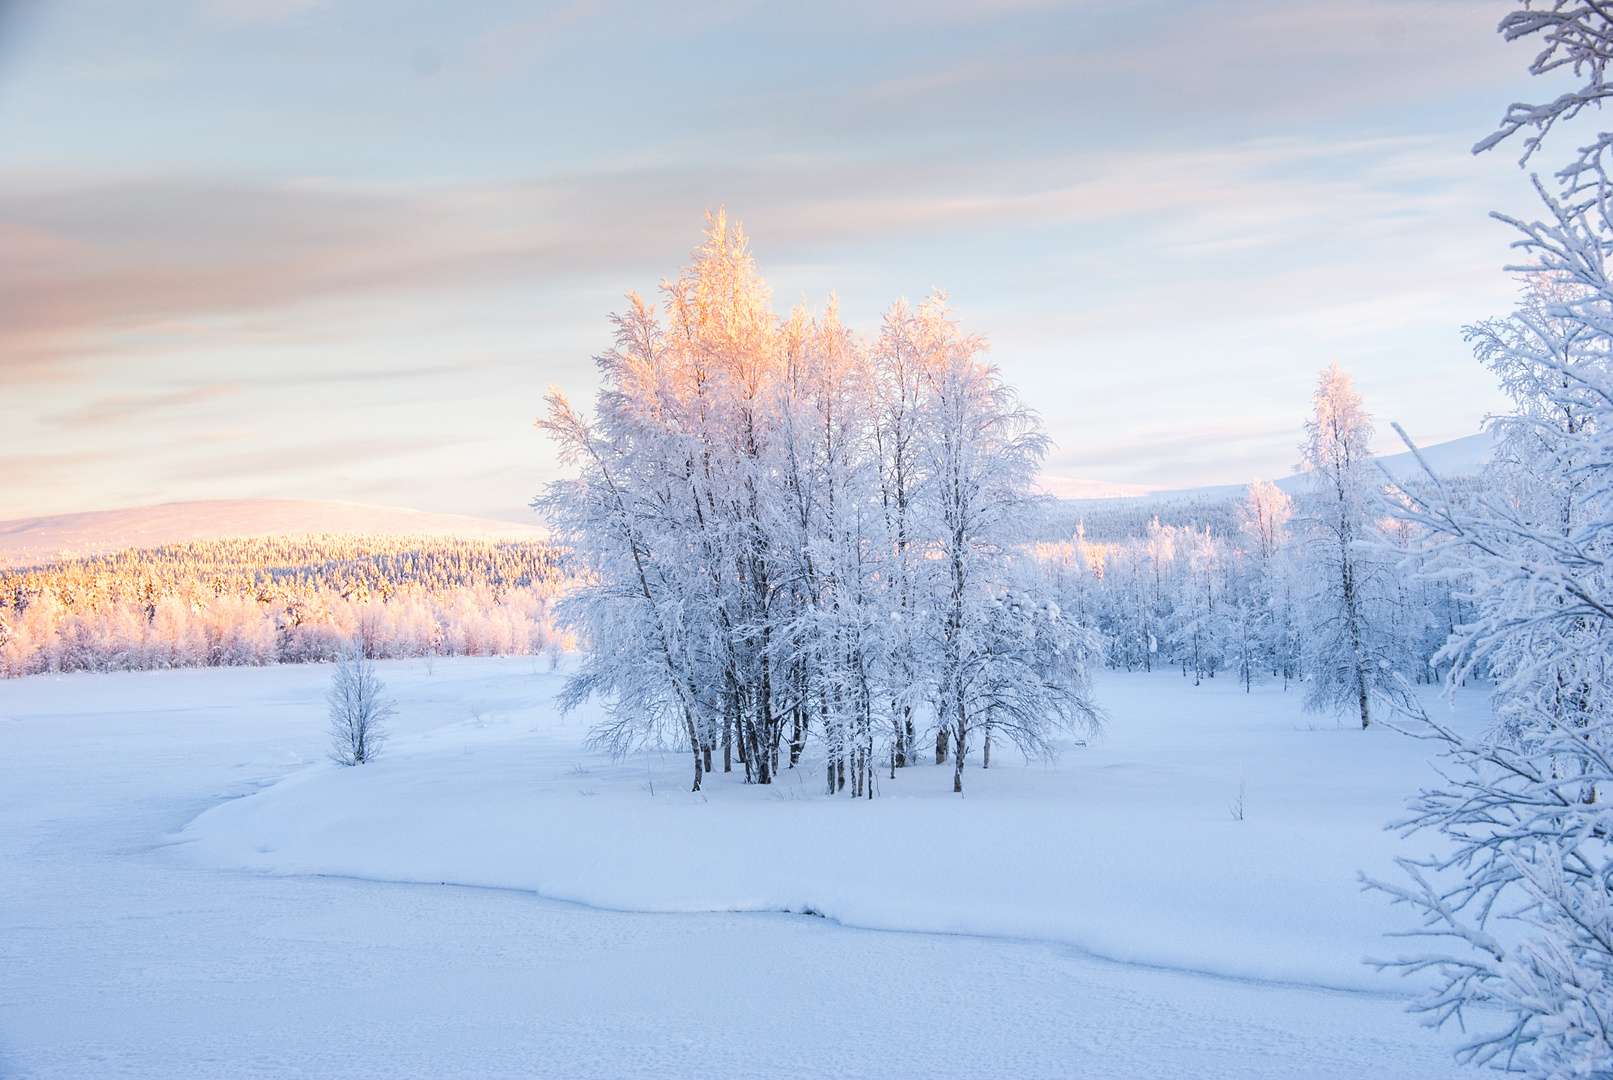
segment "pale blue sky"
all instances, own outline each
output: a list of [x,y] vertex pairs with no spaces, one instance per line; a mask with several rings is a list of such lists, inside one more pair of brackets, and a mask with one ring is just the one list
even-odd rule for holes
[[611,312],[629,288],[650,293],[694,248],[708,206],[742,220],[781,306],[837,290],[847,321],[869,330],[891,300],[945,287],[968,328],[988,335],[999,367],[1041,411],[1056,442],[1049,474],[1140,484],[1228,483],[1289,472],[1316,371],[1333,358],[1352,371],[1385,435],[1393,418],[1428,443],[1472,433],[1501,400],[1460,339],[1461,324],[1506,310],[1515,288],[1500,272],[1511,236],[1486,211],[1534,212],[1517,151],[1468,155],[1510,101],[1557,92],[1524,74],[1530,47],[1502,43],[1493,26],[1511,5],[1478,0],[1178,2],[506,3],[435,4],[333,0],[0,0],[0,476],[0,519],[207,497],[335,498],[524,520],[555,459],[531,424],[550,381],[587,400]]

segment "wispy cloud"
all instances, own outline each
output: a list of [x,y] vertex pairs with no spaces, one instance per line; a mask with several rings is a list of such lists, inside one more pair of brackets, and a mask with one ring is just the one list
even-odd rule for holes
[[1465,152],[1513,93],[1521,63],[1491,32],[1507,0],[1318,0],[1272,5],[1032,0],[830,0],[811,9],[738,0],[671,5],[629,0],[454,6],[296,0],[163,0],[134,9],[70,0],[44,15],[0,109],[0,459],[22,461],[3,494],[72,511],[84,491],[214,493],[233,474],[254,491],[361,497],[369,485],[416,485],[443,509],[525,502],[503,459],[553,467],[529,425],[544,383],[558,377],[584,397],[608,312],[628,288],[649,291],[687,257],[708,206],[744,220],[781,302],[839,291],[846,317],[866,327],[892,298],[943,287],[1054,426],[1060,475],[1176,485],[1285,461],[1311,372],[1333,354],[1355,367],[1375,406],[1452,431],[1485,411],[1488,391],[1447,377],[1464,359],[1455,327],[1506,302],[1503,235],[1482,216],[1523,191],[1516,169]]
[[150,422],[166,411],[209,402],[241,393],[243,387],[226,384],[213,384],[179,391],[153,394],[117,394],[100,397],[60,418],[60,422],[69,426],[84,426],[131,422]]
[[1026,160],[1011,180],[983,167],[920,157],[809,168],[757,166],[744,171],[611,173],[481,185],[369,185],[78,180],[45,190],[23,178],[0,178],[0,359],[11,378],[34,376],[54,358],[102,348],[111,335],[181,336],[221,332],[217,321],[323,301],[614,277],[625,289],[643,266],[666,264],[690,247],[701,209],[721,200],[749,219],[764,251],[824,250],[1002,228],[1076,230],[1106,246],[1130,247],[1139,261],[1169,262],[1267,258],[1266,278],[1305,264],[1308,246],[1393,244],[1416,232],[1471,231],[1469,224],[1451,225],[1452,201],[1478,211],[1485,190],[1460,159],[1434,175],[1426,167],[1439,148],[1426,139],[1401,138],[1325,145],[1273,139],[1215,150],[1066,155]]

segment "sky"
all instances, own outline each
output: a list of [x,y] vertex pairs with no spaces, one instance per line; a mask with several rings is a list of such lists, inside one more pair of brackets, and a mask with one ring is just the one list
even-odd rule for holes
[[1490,211],[1534,217],[1538,205],[1514,145],[1471,155],[1511,101],[1550,98],[1568,84],[1527,76],[1530,43],[1505,44],[1494,27],[1512,5],[1481,0],[826,0],[816,3],[460,0],[0,0],[0,520],[211,497],[337,499],[521,521],[559,464],[534,422],[550,382],[585,403],[625,293],[654,294],[698,245],[706,211],[721,207],[743,224],[780,308],[837,294],[846,323],[870,333],[891,301],[944,289],[966,330],[986,335],[1001,373],[1039,410],[1055,445],[1044,466],[1049,477],[1171,487],[1244,482],[1291,472],[1317,371],[1337,359],[1379,421],[1379,451],[1398,450],[1392,419],[1425,445],[1474,433],[1505,402],[1462,338],[1463,325],[1508,311],[1518,286],[1503,270],[1513,235]]

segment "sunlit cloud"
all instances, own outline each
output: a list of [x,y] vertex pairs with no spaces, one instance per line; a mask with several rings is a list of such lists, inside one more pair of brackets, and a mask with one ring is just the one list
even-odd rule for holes
[[[624,0],[452,10],[419,5],[333,9],[293,2],[154,7],[142,21],[78,0],[39,22],[0,106],[0,373],[12,392],[0,406],[1,453],[35,461],[6,486],[0,516],[82,508],[135,492],[350,497],[414,482],[426,509],[504,506],[517,516],[554,461],[529,424],[551,379],[586,400],[611,312],[629,289],[651,294],[696,244],[703,212],[723,205],[746,224],[781,305],[838,294],[846,319],[866,332],[891,300],[945,288],[969,328],[987,333],[1001,368],[1044,413],[1057,444],[1049,474],[1136,486],[1232,481],[1285,470],[1312,376],[1332,355],[1353,369],[1373,408],[1438,434],[1466,434],[1495,400],[1458,338],[1461,324],[1505,308],[1514,287],[1498,272],[1509,237],[1483,215],[1494,207],[1527,211],[1525,178],[1507,162],[1465,153],[1520,85],[1521,61],[1493,39],[1502,4],[1325,0],[1305,5],[1044,3],[828,4],[810,13],[745,2],[668,6]],[[84,72],[128,61],[161,73],[113,91]],[[165,444],[120,445],[143,415],[162,416]],[[349,440],[371,448],[340,459],[303,451]],[[183,460],[207,438],[240,452]]]
[[98,425],[124,423],[146,423],[160,420],[156,415],[167,411],[210,402],[241,393],[240,385],[213,384],[180,391],[154,394],[119,394],[100,397],[81,408],[58,418],[58,422],[68,426]]

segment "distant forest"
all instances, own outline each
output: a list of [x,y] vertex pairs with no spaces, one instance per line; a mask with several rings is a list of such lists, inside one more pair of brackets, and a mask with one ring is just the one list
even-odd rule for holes
[[418,536],[318,535],[305,537],[233,538],[139,549],[0,572],[0,675],[17,676],[47,671],[120,670],[329,660],[354,646],[370,657],[530,653],[570,644],[554,639],[548,601],[566,575],[564,552],[544,543]]
[[1156,521],[1162,526],[1208,531],[1214,538],[1223,539],[1238,533],[1240,526],[1238,507],[1243,496],[1227,496],[1222,498],[1188,497],[1166,500],[1148,500],[1136,498],[1114,498],[1079,500],[1061,500],[1047,512],[1047,525],[1039,531],[1039,539],[1051,542],[1071,539],[1079,530],[1087,541],[1095,543],[1113,543],[1147,535],[1151,524]]

